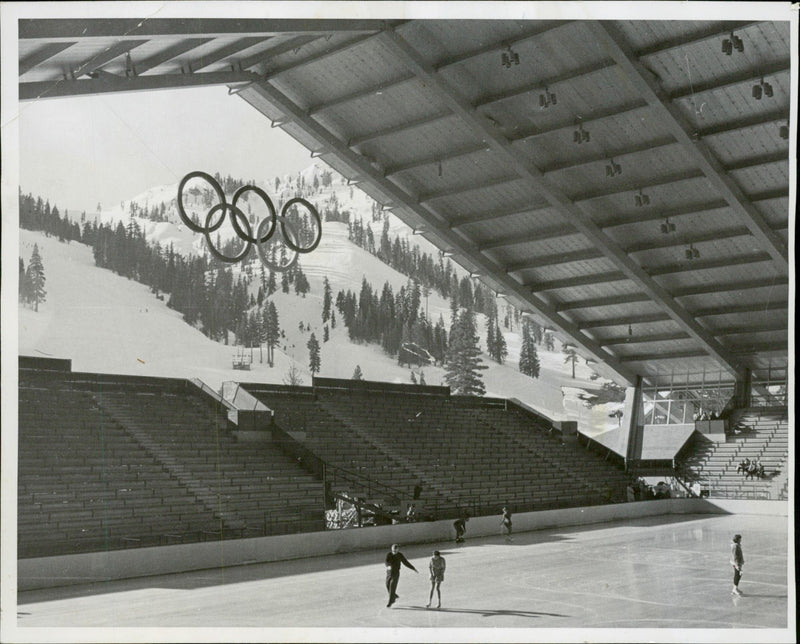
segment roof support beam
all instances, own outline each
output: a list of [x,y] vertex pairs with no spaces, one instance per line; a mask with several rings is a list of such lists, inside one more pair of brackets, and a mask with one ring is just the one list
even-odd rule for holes
[[715,329],[714,334],[718,337],[734,335],[749,334],[774,331],[787,331],[787,324],[781,320],[766,320],[761,322],[750,325],[740,326],[734,326]]
[[611,272],[599,273],[577,277],[531,283],[526,283],[525,285],[532,288],[532,292],[539,292],[563,289],[598,284],[603,284],[611,282],[625,281],[629,279],[622,271],[612,271]]
[[636,52],[636,56],[639,58],[656,55],[668,52],[677,48],[681,48],[691,45],[704,42],[710,39],[726,36],[732,32],[741,30],[758,23],[754,22],[725,22],[714,23],[713,26],[704,28],[689,35],[684,35],[661,42]]
[[752,69],[727,75],[709,82],[686,86],[670,92],[668,96],[671,101],[683,99],[716,90],[748,82],[756,81],[766,77],[781,73],[788,72],[790,68],[788,63],[782,62],[766,65],[758,70]]
[[620,361],[625,363],[638,362],[659,361],[677,359],[705,357],[709,354],[701,350],[689,350],[680,352],[672,352],[665,354],[658,353],[638,354],[634,354],[620,357]]
[[470,145],[442,155],[432,156],[406,163],[387,167],[385,171],[385,176],[392,176],[406,171],[438,164],[490,150],[486,145]]
[[580,261],[584,261],[602,258],[605,257],[603,253],[593,248],[589,248],[576,251],[562,253],[546,256],[541,256],[531,260],[520,262],[510,264],[506,266],[506,272],[510,273],[556,265],[565,264]]
[[203,37],[201,38],[191,38],[183,40],[145,59],[134,61],[134,70],[137,76],[143,74],[150,70],[170,61],[212,40],[212,38]]
[[659,249],[680,247],[688,245],[741,237],[752,235],[746,227],[742,226],[736,228],[714,231],[698,235],[686,234],[679,237],[673,234],[667,235],[655,241],[644,241],[633,244],[625,248],[625,252],[629,254]]
[[578,300],[557,304],[555,306],[556,310],[561,311],[582,309],[589,308],[597,308],[631,303],[646,302],[650,299],[647,295],[639,293],[632,293],[615,296],[608,296]]
[[425,116],[412,121],[408,121],[401,124],[376,131],[353,137],[347,141],[350,147],[355,147],[372,140],[393,135],[424,126],[452,117],[452,112],[445,110],[434,114]]
[[19,19],[19,40],[40,39],[110,37],[196,36],[200,33],[208,36],[223,35],[244,35],[252,34],[262,36],[293,34],[317,34],[377,31],[384,27],[386,21],[374,19],[263,19],[228,18],[199,19],[195,18],[149,18],[145,20],[138,18],[109,19],[105,18],[47,19]]
[[491,239],[478,244],[478,249],[482,252],[520,244],[533,243],[550,239],[579,234],[570,224],[565,226],[554,226],[537,230],[526,234],[513,234],[498,238]]
[[517,88],[479,99],[475,104],[475,108],[482,109],[489,107],[495,104],[526,95],[534,92],[543,90],[547,87],[556,85],[560,83],[593,74],[607,69],[616,65],[613,60],[604,60],[603,61],[595,62],[580,68]]
[[118,92],[172,89],[247,82],[257,80],[258,76],[249,72],[209,72],[196,74],[177,74],[142,76],[131,78],[114,76],[110,74],[104,74],[95,79],[68,81],[48,81],[20,83],[19,96],[20,101],[62,97],[67,96],[79,96]]
[[676,288],[671,291],[672,295],[677,298],[695,295],[701,295],[728,292],[734,292],[787,285],[789,283],[787,277],[776,277],[771,279],[767,278],[763,278],[746,281],[725,283],[705,284],[696,286]]
[[788,301],[771,301],[766,303],[756,303],[733,306],[720,306],[694,309],[693,314],[697,317],[709,317],[743,313],[760,313],[770,311],[788,310]]
[[628,316],[580,322],[576,325],[582,330],[617,326],[627,326],[635,324],[643,324],[670,321],[670,316],[662,312],[661,313],[647,314],[632,316]]
[[514,207],[501,211],[490,212],[482,211],[478,213],[459,216],[449,221],[450,228],[456,228],[477,223],[482,223],[488,221],[535,212],[549,208],[550,204],[542,199],[534,202],[528,202],[524,205],[518,207]]
[[724,169],[728,172],[766,165],[776,163],[783,163],[788,161],[789,150],[787,149],[741,159],[741,160],[724,165]]
[[703,143],[692,138],[690,132],[694,129],[681,113],[679,106],[671,103],[655,79],[639,62],[616,26],[606,21],[590,23],[599,47],[616,61],[622,74],[655,112],[660,121],[666,125],[695,163],[705,174],[712,185],[729,204],[735,213],[751,231],[761,245],[769,254],[781,274],[788,274],[788,249],[782,239],[771,230],[763,217],[755,208],[736,184],[725,172],[720,163]]
[[188,72],[195,73],[216,63],[224,60],[236,54],[249,48],[269,40],[269,37],[263,37],[254,36],[239,39],[206,55],[188,63]]
[[740,256],[716,258],[707,260],[687,260],[684,262],[646,269],[648,273],[651,277],[686,272],[690,272],[718,268],[726,268],[733,265],[744,265],[765,262],[769,262],[771,258],[769,254],[764,252],[758,252]]
[[788,121],[789,117],[789,112],[788,108],[782,108],[769,112],[741,118],[706,127],[695,131],[698,138],[707,138],[723,134],[730,133],[759,126]]
[[480,190],[505,185],[516,182],[520,180],[518,176],[503,176],[479,184],[474,182],[468,185],[462,185],[432,193],[419,194],[419,201],[425,203],[440,199],[463,194],[475,190]]
[[347,50],[369,40],[377,35],[373,33],[372,34],[360,35],[353,39],[339,44],[311,55],[305,58],[275,70],[268,72],[265,76],[266,79],[274,78],[287,72],[295,70],[337,54]]
[[149,41],[141,39],[139,40],[127,40],[118,42],[112,45],[108,48],[82,63],[75,68],[71,70],[72,77],[76,79],[85,74],[101,68],[113,60],[129,52],[133,49]]
[[633,193],[637,190],[676,183],[682,181],[703,178],[704,174],[699,170],[692,169],[636,182],[635,184],[628,183],[627,185],[578,193],[572,197],[573,202],[582,202],[629,192]]
[[633,382],[636,376],[632,371],[617,368],[617,361],[591,339],[580,333],[573,323],[563,318],[544,300],[534,295],[511,277],[503,275],[501,268],[471,246],[442,222],[442,217],[429,207],[419,204],[414,197],[383,176],[362,157],[348,148],[346,144],[317,122],[309,117],[302,109],[268,82],[252,84],[238,94],[257,108],[261,105],[266,110],[279,110],[284,114],[311,139],[320,146],[331,150],[341,163],[369,182],[377,193],[384,195],[385,199],[414,214],[425,222],[429,232],[458,251],[469,262],[482,272],[496,275],[495,279],[508,295],[514,297],[536,309],[543,319],[576,342],[589,356],[605,363],[606,368],[618,378],[627,382]]
[[19,61],[19,69],[18,74],[20,77],[35,67],[75,44],[77,41],[66,41],[62,42],[56,42],[48,43]]
[[[274,46],[237,61],[238,67],[244,70],[267,62],[274,57],[293,51],[300,49],[304,45],[317,40],[321,36],[311,35],[299,35],[290,37],[278,42]],[[275,38],[276,42],[279,39]]]
[[632,154],[654,151],[660,148],[668,147],[677,144],[672,136],[638,144],[615,150],[594,152],[584,156],[577,160],[564,162],[541,168],[544,175],[552,173],[574,168],[578,168],[600,162],[607,162],[612,158],[619,159]]
[[608,338],[599,341],[604,346],[608,346],[628,344],[664,342],[688,339],[690,336],[684,332],[678,332],[674,333],[668,333],[648,335],[637,334]]

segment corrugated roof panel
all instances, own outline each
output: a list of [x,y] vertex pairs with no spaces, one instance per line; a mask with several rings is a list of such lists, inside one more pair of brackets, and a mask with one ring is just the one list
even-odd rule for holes
[[[762,261],[738,265],[731,263],[730,265],[713,268],[696,269],[682,272],[654,276],[655,280],[670,292],[680,288],[697,286],[696,276],[702,274],[708,282],[699,283],[713,283],[731,281],[743,281],[753,279],[754,275],[763,275],[765,280],[771,279],[775,274],[774,265],[770,258]],[[684,260],[686,266],[688,267],[688,260]]]

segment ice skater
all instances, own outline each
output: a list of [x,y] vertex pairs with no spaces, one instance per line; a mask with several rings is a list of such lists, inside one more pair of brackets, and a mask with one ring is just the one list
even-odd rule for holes
[[466,523],[469,519],[469,515],[466,513],[454,522],[454,527],[456,534],[456,543],[464,543],[464,536],[466,532]]
[[434,590],[436,591],[438,600],[437,608],[441,608],[441,596],[440,585],[444,580],[444,574],[446,567],[446,560],[441,556],[438,550],[434,552],[429,564],[431,587],[429,601],[425,608],[430,608],[432,601]]
[[400,571],[400,565],[402,564],[418,573],[416,569],[405,557],[399,550],[399,544],[393,544],[389,553],[388,552],[385,559],[386,573],[386,587],[389,594],[389,600],[386,607],[390,607],[399,597],[396,593],[396,589],[398,584]]
[[511,513],[505,505],[502,509],[501,528],[501,534],[506,534],[506,541],[512,541],[512,528]]
[[733,536],[731,547],[731,553],[730,562],[734,571],[732,594],[740,596],[744,594],[739,590],[738,585],[742,575],[742,571],[744,560],[741,544],[742,537],[739,533]]

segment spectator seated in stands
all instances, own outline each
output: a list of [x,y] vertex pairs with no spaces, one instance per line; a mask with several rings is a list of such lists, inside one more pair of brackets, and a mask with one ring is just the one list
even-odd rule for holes
[[712,411],[709,417],[709,420],[715,420],[719,419],[719,416],[716,410],[712,410]]
[[747,469],[747,464],[746,460],[741,460],[737,468],[737,474],[740,473],[746,473]]
[[745,478],[747,480],[753,479],[757,473],[757,467],[755,461],[751,461],[748,466],[747,471]]
[[408,507],[406,514],[406,522],[416,522],[417,518],[415,505],[412,502]]
[[757,475],[759,479],[764,479],[765,477],[765,469],[763,464],[759,460],[757,463]]
[[655,488],[655,499],[665,499],[670,498],[670,490],[668,485],[664,481],[659,481]]

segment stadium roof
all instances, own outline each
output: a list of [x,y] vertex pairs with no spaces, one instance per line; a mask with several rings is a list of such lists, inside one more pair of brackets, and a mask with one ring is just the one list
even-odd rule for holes
[[632,383],[639,374],[652,383],[674,379],[695,382],[712,372],[730,380],[750,367],[754,379],[787,375],[789,283],[789,192],[790,22],[492,20],[24,19],[19,21],[19,100],[223,84],[386,207],[509,301],[566,339],[603,374]]

